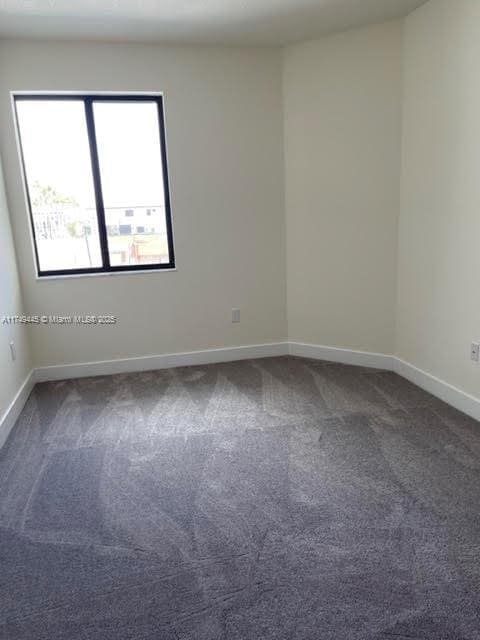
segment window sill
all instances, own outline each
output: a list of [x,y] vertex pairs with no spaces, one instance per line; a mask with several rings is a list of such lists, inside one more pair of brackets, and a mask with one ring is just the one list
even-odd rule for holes
[[177,268],[175,267],[165,269],[153,269],[133,270],[115,271],[92,273],[70,274],[43,276],[36,275],[36,281],[40,282],[44,281],[59,280],[77,278],[106,277],[116,276],[133,275],[176,272]]

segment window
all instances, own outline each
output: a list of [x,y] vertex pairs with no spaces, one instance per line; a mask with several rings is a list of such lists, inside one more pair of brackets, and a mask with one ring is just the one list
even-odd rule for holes
[[46,276],[173,268],[175,267],[165,139],[163,99],[160,95],[144,95],[14,94],[15,112],[20,144],[20,150],[34,241],[38,276]]

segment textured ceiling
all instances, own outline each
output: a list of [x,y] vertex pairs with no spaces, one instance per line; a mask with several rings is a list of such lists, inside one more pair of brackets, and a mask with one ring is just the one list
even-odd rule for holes
[[345,29],[403,16],[422,4],[426,0],[0,0],[0,37],[25,37],[150,42],[161,42],[282,45]]

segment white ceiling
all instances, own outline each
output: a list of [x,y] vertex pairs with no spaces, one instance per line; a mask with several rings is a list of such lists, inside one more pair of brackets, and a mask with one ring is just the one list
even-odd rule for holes
[[379,22],[406,15],[427,0],[0,0],[0,37],[23,37],[150,42],[161,42],[282,45],[353,27]]

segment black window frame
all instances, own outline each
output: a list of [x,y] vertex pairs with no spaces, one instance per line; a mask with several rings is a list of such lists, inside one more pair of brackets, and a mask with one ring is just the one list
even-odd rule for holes
[[[19,154],[33,241],[37,273],[38,278],[60,276],[158,271],[175,269],[175,260],[168,167],[165,126],[164,96],[160,93],[149,94],[135,93],[129,94],[115,93],[34,93],[12,92],[15,124],[18,138]],[[40,265],[34,221],[25,163],[21,133],[17,109],[18,101],[79,101],[84,103],[86,124],[98,227],[100,248],[103,266],[74,269],[41,270]],[[169,259],[169,263],[154,263],[148,264],[111,266],[110,261],[105,213],[93,109],[93,102],[154,102],[157,106],[163,186],[164,190],[164,207]]]

